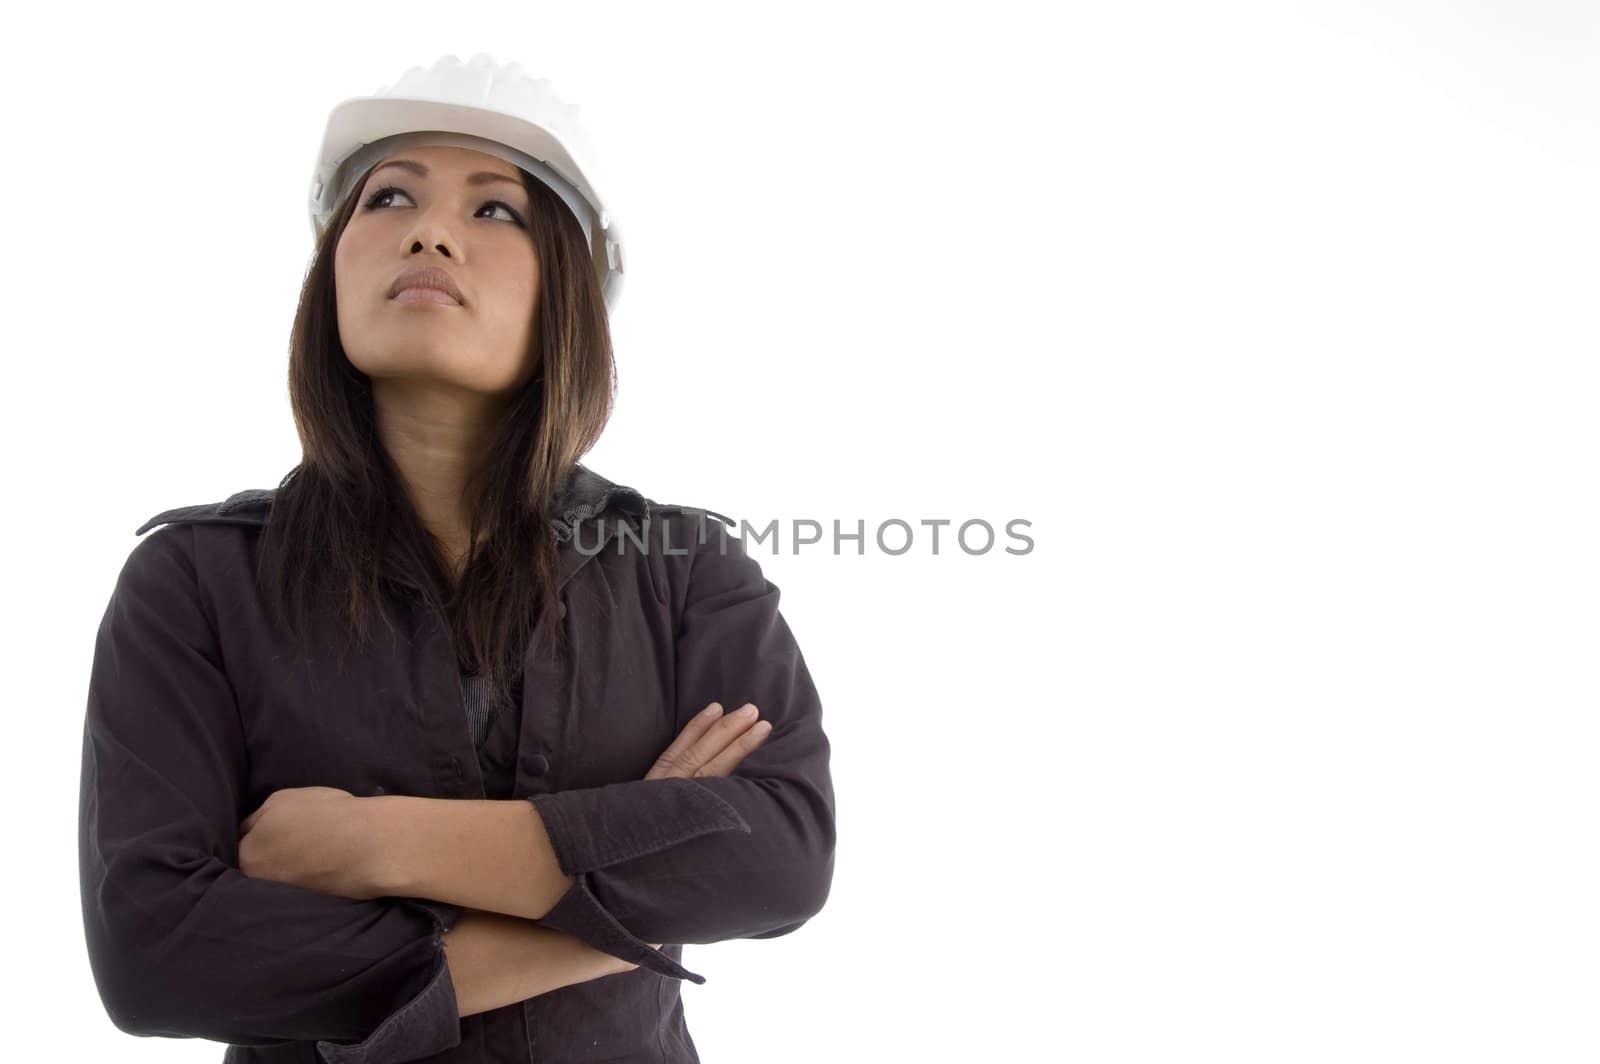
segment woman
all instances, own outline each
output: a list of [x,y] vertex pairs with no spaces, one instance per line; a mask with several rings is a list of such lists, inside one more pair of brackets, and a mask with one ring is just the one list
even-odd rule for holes
[[216,1039],[237,1062],[697,1061],[681,1005],[682,943],[787,935],[823,907],[834,869],[834,802],[819,698],[769,580],[711,510],[660,504],[579,464],[608,419],[614,376],[606,312],[620,281],[620,240],[586,173],[573,112],[541,83],[481,56],[412,70],[391,89],[334,110],[312,193],[317,247],[294,326],[289,388],[304,455],[278,487],[160,513],[141,527],[98,632],[84,737],[79,849],[85,930],[94,979],[113,1023],[131,1034]]

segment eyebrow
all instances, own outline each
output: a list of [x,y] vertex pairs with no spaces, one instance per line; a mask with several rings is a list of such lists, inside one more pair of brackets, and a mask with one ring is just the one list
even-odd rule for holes
[[[476,186],[494,182],[507,182],[522,188],[522,183],[519,179],[500,173],[481,171],[467,176],[467,184]],[[422,177],[429,175],[429,168],[417,161],[406,159],[395,159],[384,162],[373,170],[373,175],[384,168],[393,166],[405,169]]]

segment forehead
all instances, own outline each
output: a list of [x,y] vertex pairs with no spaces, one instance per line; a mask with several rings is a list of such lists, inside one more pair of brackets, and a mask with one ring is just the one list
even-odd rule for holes
[[451,145],[430,145],[404,148],[386,155],[374,166],[374,170],[397,161],[411,161],[426,169],[428,179],[454,179],[485,172],[516,178],[520,172],[517,167],[499,157],[469,148]]

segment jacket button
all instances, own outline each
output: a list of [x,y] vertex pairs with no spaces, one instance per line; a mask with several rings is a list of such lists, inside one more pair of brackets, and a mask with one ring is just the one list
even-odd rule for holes
[[528,764],[528,769],[530,774],[538,776],[542,775],[547,772],[549,765],[549,760],[545,755],[539,754],[535,754],[530,757]]
[[377,786],[373,788],[373,796],[381,796],[386,794],[385,788],[381,786]]
[[567,605],[563,602],[559,602],[557,611],[558,617],[564,618],[567,614]]

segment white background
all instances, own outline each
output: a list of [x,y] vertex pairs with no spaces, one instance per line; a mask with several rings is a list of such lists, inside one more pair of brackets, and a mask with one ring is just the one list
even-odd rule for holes
[[627,244],[628,283],[614,321],[621,384],[615,419],[587,465],[660,501],[699,504],[748,521],[1030,520],[1033,551],[972,555],[923,535],[904,556],[813,548],[762,557],[824,699],[839,809],[837,873],[826,909],[791,937],[686,947],[688,1024],[705,1061],[1594,1061],[1600,1053],[1600,864],[1597,860],[1596,196],[1597,9],[1577,2],[1228,2],[1208,4],[452,4],[50,7],[13,15],[5,81],[4,222],[9,711],[4,830],[10,852],[6,1060],[218,1061],[216,1043],[131,1038],[106,1020],[83,951],[75,845],[79,742],[95,629],[138,524],[160,510],[274,484],[299,458],[286,397],[287,336],[311,244],[305,192],[326,111],[447,53],[520,61],[582,107]]

